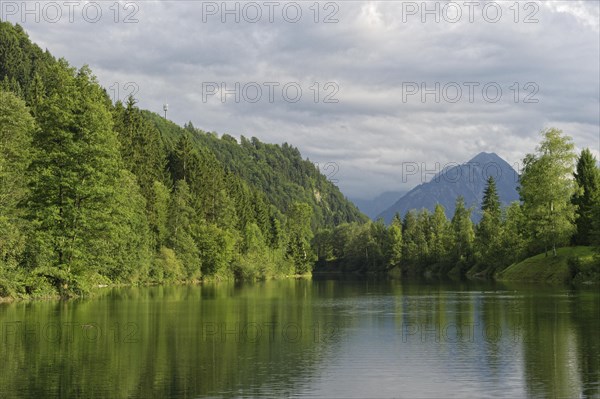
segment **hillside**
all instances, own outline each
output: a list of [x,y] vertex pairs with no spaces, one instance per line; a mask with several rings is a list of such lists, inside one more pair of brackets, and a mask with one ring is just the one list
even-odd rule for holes
[[[188,134],[198,150],[210,152],[219,161],[219,168],[232,173],[255,189],[265,194],[267,200],[282,213],[286,213],[292,203],[297,201],[309,203],[313,209],[313,227],[330,227],[345,222],[363,221],[367,219],[310,161],[303,159],[298,149],[286,143],[282,145],[261,143],[259,139],[253,137],[249,140],[242,137],[240,145],[232,136],[224,135],[221,139],[215,133],[209,133],[193,128],[191,124],[184,128],[151,112],[142,110],[142,116],[154,125],[161,134],[161,140],[167,152],[172,151],[181,136]],[[20,26],[2,22],[0,26],[0,80],[5,88],[17,93],[29,104],[34,102],[36,85],[47,86],[53,78],[49,73],[50,66],[58,63],[48,51],[42,51],[38,46],[31,42],[25,32]]]
[[543,253],[528,258],[518,263],[512,265],[497,274],[495,278],[500,281],[539,282],[554,284],[562,284],[572,282],[584,283],[589,282],[600,283],[600,264],[594,260],[595,251],[593,247],[579,246],[577,247],[568,247],[558,249],[556,258],[551,255],[547,256]]
[[419,210],[423,208],[433,212],[437,203],[443,205],[447,217],[453,217],[456,197],[463,196],[467,207],[473,207],[472,218],[476,223],[480,218],[479,209],[488,177],[493,176],[496,182],[497,190],[501,203],[505,206],[519,199],[517,190],[518,174],[507,162],[494,153],[488,153],[482,152],[464,164],[452,167],[439,173],[428,182],[420,184],[403,196],[394,204],[379,215],[388,224],[397,212],[403,217],[410,209]]
[[155,125],[160,132],[168,148],[173,148],[178,138],[188,133],[196,145],[211,152],[220,162],[226,170],[241,178],[247,183],[265,194],[271,204],[275,205],[281,212],[285,212],[294,201],[302,201],[312,205],[314,212],[314,227],[332,227],[341,223],[368,220],[354,204],[345,198],[339,189],[325,177],[311,161],[302,158],[300,151],[286,142],[281,145],[264,143],[255,137],[248,139],[242,136],[239,143],[234,137],[226,134],[220,137],[215,133],[203,131],[194,127],[191,122],[182,127],[171,122],[154,113],[143,111],[143,115]]

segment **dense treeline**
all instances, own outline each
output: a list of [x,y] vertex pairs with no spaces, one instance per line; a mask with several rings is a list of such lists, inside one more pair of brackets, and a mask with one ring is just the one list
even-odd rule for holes
[[482,217],[478,225],[474,225],[471,220],[472,209],[467,209],[462,198],[457,198],[455,212],[451,220],[447,219],[442,206],[438,205],[432,214],[428,210],[410,211],[402,218],[398,213],[387,227],[381,220],[364,224],[342,224],[332,229],[322,229],[314,236],[313,243],[318,256],[318,271],[388,272],[392,270],[406,274],[422,274],[427,273],[490,276],[509,265],[541,252],[555,256],[557,247],[568,245],[600,246],[600,170],[591,152],[587,148],[577,157],[570,137],[555,129],[542,131],[542,141],[536,152],[525,157],[519,190],[521,202],[515,202],[503,209],[500,204],[493,177],[489,177],[481,207]]
[[310,247],[313,229],[331,226],[341,222],[364,221],[365,217],[293,147],[262,144],[255,138],[238,143],[230,136],[219,137],[193,128],[190,124],[183,128],[137,107],[134,98],[114,104],[86,66],[78,70],[34,46],[20,26],[0,22],[0,296],[19,296],[78,295],[89,291],[93,286],[114,283],[149,283],[234,278],[265,278],[278,275],[302,274],[310,271],[315,258]]
[[242,135],[239,142],[232,136],[225,134],[220,137],[215,132],[206,132],[196,128],[189,122],[183,128],[153,113],[143,110],[143,115],[160,131],[168,147],[174,146],[178,137],[188,134],[194,144],[212,153],[227,171],[239,177],[253,188],[266,195],[267,201],[280,209],[287,209],[289,203],[297,201],[309,204],[313,209],[312,228],[326,227],[352,221],[366,222],[367,218],[350,202],[346,200],[337,187],[330,183],[314,164],[308,160],[303,159],[298,149],[286,143],[282,145],[263,143],[255,137],[248,139]]
[[374,272],[488,274],[538,252],[555,253],[558,245],[600,245],[600,173],[591,152],[585,149],[577,159],[571,139],[554,129],[545,131],[538,151],[525,157],[520,189],[521,201],[501,210],[493,179],[489,179],[479,225],[474,225],[462,198],[457,199],[455,215],[448,221],[443,208],[397,215],[388,227],[381,221],[369,222],[311,162],[302,158],[296,147],[265,144],[254,138],[221,136],[195,128],[191,122],[181,127],[149,111],[140,110],[133,98],[113,104],[88,67],[76,69],[32,44],[21,27],[0,22],[0,297],[79,295],[98,285],[198,281],[202,279],[257,278],[309,273],[316,261],[320,270],[345,270]]

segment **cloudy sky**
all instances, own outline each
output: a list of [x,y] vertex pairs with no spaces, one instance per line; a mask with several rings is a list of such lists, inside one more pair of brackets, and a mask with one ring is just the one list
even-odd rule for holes
[[189,121],[201,129],[298,146],[304,156],[324,166],[346,195],[365,199],[387,190],[407,189],[420,182],[417,176],[406,176],[406,164],[415,162],[431,171],[450,162],[465,162],[481,151],[495,152],[514,165],[539,142],[539,130],[554,125],[572,136],[578,148],[589,147],[600,157],[600,3],[596,1],[500,2],[406,2],[398,1],[278,2],[122,1],[26,2],[1,0],[1,19],[21,23],[35,42],[78,67],[88,63],[113,97],[125,98],[133,90],[141,107],[162,113],[163,102],[169,104],[168,118],[180,124]]

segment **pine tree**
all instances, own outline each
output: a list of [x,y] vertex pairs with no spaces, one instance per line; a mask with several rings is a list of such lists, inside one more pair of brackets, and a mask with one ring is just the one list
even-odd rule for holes
[[186,277],[190,279],[195,279],[200,277],[201,273],[201,267],[200,252],[194,237],[194,232],[197,227],[194,224],[197,218],[194,208],[191,205],[192,199],[188,185],[183,179],[176,182],[169,209],[168,229],[169,233],[168,246],[174,250],[178,259],[182,262],[183,266],[186,271]]
[[425,266],[429,262],[430,250],[429,246],[431,239],[430,217],[431,215],[427,209],[423,209],[418,213],[417,220],[417,229],[415,242],[417,246],[418,250],[418,259],[421,266]]
[[166,245],[168,236],[168,222],[169,214],[170,192],[162,183],[155,181],[153,187],[153,194],[148,202],[148,221],[154,247],[157,251],[161,247]]
[[416,211],[411,210],[406,213],[403,222],[403,258],[407,264],[415,265],[418,261],[419,255],[419,250],[417,242],[418,237],[418,229]]
[[463,265],[467,264],[471,260],[474,237],[473,225],[470,216],[471,210],[466,208],[463,197],[459,196],[456,201],[455,212],[451,221],[451,227],[453,234],[453,249],[455,261]]
[[433,262],[442,262],[447,259],[451,238],[449,232],[449,223],[445,213],[444,207],[440,204],[436,204],[434,212],[431,218],[431,228],[432,232],[431,249],[431,258]]
[[387,260],[387,264],[389,268],[399,267],[402,259],[403,240],[402,237],[402,223],[399,217],[399,215],[395,215],[389,227],[387,232],[388,236],[387,246],[385,249],[385,255]]
[[287,255],[293,261],[296,274],[302,274],[310,271],[313,258],[310,246],[310,242],[312,235],[310,224],[312,209],[307,203],[294,203],[288,213],[288,220],[287,229],[289,232],[289,240],[287,246]]
[[524,216],[522,207],[519,202],[515,201],[508,206],[505,213],[501,239],[501,266],[507,266],[523,259],[528,245],[527,240],[527,221]]
[[167,161],[166,152],[161,141],[159,131],[143,117],[139,109],[135,106],[136,102],[133,97],[129,97],[125,107],[117,102],[114,115],[116,131],[120,142],[121,155],[126,168],[136,176],[145,198],[150,199],[153,194],[153,186],[155,181],[165,184],[168,180],[166,171]]
[[496,268],[502,260],[500,256],[501,248],[501,233],[502,235],[501,217],[502,211],[494,179],[490,176],[487,181],[487,185],[485,190],[481,208],[482,214],[482,218],[476,229],[475,245],[475,256],[480,268],[491,267],[492,270]]
[[596,160],[589,149],[584,149],[579,157],[574,175],[576,181],[579,189],[572,199],[572,203],[577,207],[576,213],[577,217],[576,223],[577,231],[573,238],[574,243],[578,245],[590,245],[594,219],[594,208],[599,206],[600,200],[600,173],[596,164]]
[[149,265],[155,248],[153,247],[147,215],[147,207],[146,200],[142,194],[136,178],[132,173],[126,170],[121,170],[118,178],[114,197],[106,211],[112,215],[112,220],[108,227],[108,239],[104,242],[105,246],[101,263],[99,268],[99,272],[114,282],[120,282],[129,283],[146,281],[149,273]]

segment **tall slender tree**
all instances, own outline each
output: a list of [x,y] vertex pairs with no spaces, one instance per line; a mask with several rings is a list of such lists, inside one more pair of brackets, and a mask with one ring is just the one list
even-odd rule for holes
[[27,188],[25,176],[31,157],[30,147],[33,133],[35,126],[34,121],[23,101],[10,92],[0,90],[0,296],[14,295],[15,276],[17,266],[21,263],[24,250],[26,237],[24,233],[27,226],[22,218],[23,213],[19,205],[27,193]]
[[31,169],[31,193],[28,198],[28,211],[36,229],[36,266],[46,266],[47,275],[57,287],[66,292],[78,291],[77,282],[80,275],[97,271],[101,266],[105,241],[114,220],[112,215],[107,212],[114,197],[115,186],[118,180],[120,156],[117,138],[112,129],[112,120],[109,110],[110,102],[88,68],[84,67],[77,73],[63,60],[53,67],[54,78],[47,97],[39,107],[40,128],[33,141],[34,153]]
[[494,179],[491,175],[487,181],[481,208],[482,213],[482,217],[476,229],[476,234],[474,247],[476,260],[480,267],[491,267],[492,270],[496,268],[501,260],[499,253],[501,249],[501,229],[502,231],[501,218],[502,210]]
[[454,257],[455,261],[463,264],[467,263],[471,260],[474,237],[473,225],[470,217],[471,213],[470,209],[466,208],[463,197],[459,196],[456,201],[455,211],[451,223],[451,227],[453,234],[453,241]]
[[571,137],[564,135],[561,130],[551,128],[541,132],[542,140],[535,154],[528,154],[523,161],[524,167],[520,180],[519,192],[523,203],[523,208],[525,216],[529,222],[529,233],[534,240],[534,244],[540,242],[547,257],[549,248],[556,257],[556,247],[567,242],[575,231],[576,206],[571,201],[577,190],[577,184],[573,178],[574,163],[576,156],[573,143]]
[[573,197],[572,202],[577,208],[576,212],[577,216],[576,224],[577,230],[573,238],[573,242],[578,245],[590,245],[592,241],[592,233],[595,216],[594,209],[600,205],[600,172],[597,166],[595,158],[589,149],[584,149],[579,156],[574,177],[579,189]]

